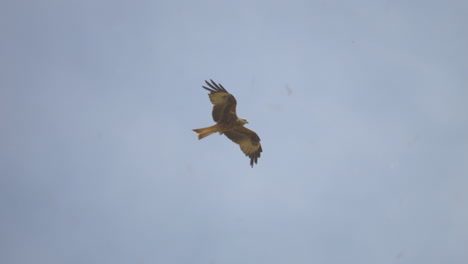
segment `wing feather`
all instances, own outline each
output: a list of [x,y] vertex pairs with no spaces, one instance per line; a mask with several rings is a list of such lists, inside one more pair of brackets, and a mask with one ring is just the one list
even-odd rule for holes
[[210,100],[213,105],[213,109],[212,114],[214,121],[220,123],[231,123],[237,121],[236,108],[237,102],[234,96],[226,91],[226,90],[221,84],[217,84],[212,80],[210,79],[211,83],[205,80],[205,83],[209,86],[201,86],[210,92],[209,96]]
[[262,149],[259,136],[253,131],[242,126],[239,126],[229,131],[223,132],[227,137],[234,142],[239,145],[244,154],[251,159],[250,164],[253,168],[254,163],[257,164],[258,159],[261,155]]

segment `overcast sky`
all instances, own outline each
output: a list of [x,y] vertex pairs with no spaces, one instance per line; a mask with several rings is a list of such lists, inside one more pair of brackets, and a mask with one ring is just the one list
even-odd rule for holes
[[[41,263],[139,263],[273,264],[348,263],[371,264],[380,263],[468,264],[468,1],[311,1],[161,1],[57,0],[35,1],[1,1],[0,7],[0,262],[6,264]],[[237,145],[218,133],[199,141],[192,129],[213,125],[207,92],[201,88],[207,78],[220,83],[237,98],[237,114],[251,122],[246,126],[259,134],[264,152],[253,169]]]

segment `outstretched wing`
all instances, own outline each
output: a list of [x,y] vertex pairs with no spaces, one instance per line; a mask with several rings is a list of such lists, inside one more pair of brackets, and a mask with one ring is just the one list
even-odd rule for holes
[[224,87],[220,84],[216,84],[213,80],[209,80],[212,82],[205,81],[208,86],[209,87],[203,86],[202,87],[210,92],[209,96],[210,100],[214,106],[213,107],[212,115],[215,122],[220,123],[226,123],[228,124],[237,121],[236,108],[237,103],[235,97],[227,92]]
[[232,130],[224,132],[225,135],[231,140],[239,145],[241,149],[245,154],[247,156],[251,159],[250,164],[253,168],[254,163],[257,164],[257,160],[261,155],[262,149],[259,136],[253,131],[246,128],[242,126],[238,126]]

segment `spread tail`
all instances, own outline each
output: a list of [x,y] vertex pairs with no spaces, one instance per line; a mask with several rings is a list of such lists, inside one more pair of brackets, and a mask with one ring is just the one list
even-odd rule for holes
[[193,129],[194,132],[197,133],[198,137],[199,140],[212,134],[218,131],[216,123],[215,125],[208,127],[197,129]]

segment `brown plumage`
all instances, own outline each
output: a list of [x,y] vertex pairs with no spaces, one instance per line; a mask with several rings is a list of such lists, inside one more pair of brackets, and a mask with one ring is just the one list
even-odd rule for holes
[[237,102],[234,96],[226,91],[226,89],[220,84],[216,84],[212,79],[211,82],[205,81],[208,86],[201,86],[210,92],[209,97],[213,105],[212,118],[217,123],[213,126],[192,130],[198,134],[198,139],[201,139],[214,133],[218,132],[225,135],[235,143],[239,145],[244,154],[250,158],[250,164],[253,168],[254,163],[256,164],[262,150],[259,137],[255,132],[244,127],[248,122],[246,119],[238,118],[236,114],[236,108]]

